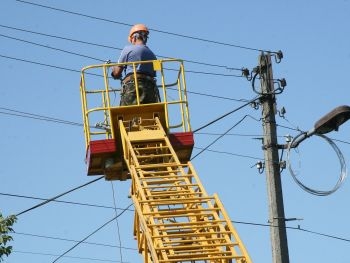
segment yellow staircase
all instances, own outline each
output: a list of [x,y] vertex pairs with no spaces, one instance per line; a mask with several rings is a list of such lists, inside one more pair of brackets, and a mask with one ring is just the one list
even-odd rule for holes
[[138,242],[139,252],[143,254],[144,262],[218,262],[222,263],[227,262],[249,263],[251,260],[245,248],[224,209],[217,195],[209,196],[204,189],[191,163],[181,164],[165,132],[159,119],[155,117],[154,119],[145,119],[137,118],[131,121],[119,120],[119,125],[125,163],[130,173],[132,180],[131,193],[135,208],[134,234]]

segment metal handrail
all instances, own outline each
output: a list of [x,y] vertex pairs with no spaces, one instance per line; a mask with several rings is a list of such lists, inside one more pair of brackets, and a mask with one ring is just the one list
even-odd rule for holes
[[[185,75],[183,61],[178,59],[165,59],[161,60],[141,61],[134,62],[116,63],[101,64],[86,66],[81,71],[81,76],[80,89],[81,95],[86,147],[92,139],[91,137],[96,134],[101,135],[102,131],[97,133],[91,130],[90,121],[91,123],[94,115],[100,112],[103,119],[108,124],[112,123],[109,116],[111,108],[120,107],[124,107],[126,106],[112,105],[110,93],[115,92],[122,89],[112,88],[110,86],[110,81],[111,77],[108,74],[111,68],[117,66],[123,66],[131,65],[133,68],[134,74],[136,74],[136,69],[139,64],[152,63],[161,82],[157,86],[162,92],[162,101],[156,104],[165,104],[166,131],[167,129],[169,131],[176,128],[182,128],[183,131],[191,131],[189,116]],[[169,117],[170,111],[169,107],[173,107],[177,105],[179,106],[179,111],[178,115],[181,122],[174,124],[170,124]],[[162,67],[169,64],[178,66],[178,69],[171,69],[173,71],[177,71],[175,75],[171,76],[176,80],[166,84],[167,78],[165,71],[170,69]],[[90,78],[102,77],[102,82],[98,79],[93,81],[98,81],[98,85],[102,88],[97,88],[93,85],[87,84],[87,78],[92,79]],[[140,105],[139,99],[137,78],[135,78],[135,82],[137,98],[137,104],[131,107],[136,107]],[[169,91],[177,91],[177,99],[171,99],[167,96]],[[105,134],[106,138],[109,138],[113,132],[106,130]],[[94,99],[90,99],[90,96],[94,96]]]

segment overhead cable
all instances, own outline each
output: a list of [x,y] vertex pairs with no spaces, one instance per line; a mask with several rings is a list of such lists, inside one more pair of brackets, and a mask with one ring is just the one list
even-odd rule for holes
[[20,111],[4,107],[0,107],[0,110],[4,110],[6,112],[0,111],[0,114],[13,115],[13,116],[22,117],[40,120],[51,122],[61,123],[64,124],[76,126],[83,126],[83,124],[75,122],[69,121],[51,117],[46,116],[37,114],[30,113],[22,111]]
[[123,257],[122,248],[121,250],[122,245],[120,231],[119,223],[118,218],[118,214],[116,204],[116,200],[114,188],[113,182],[111,182],[112,191],[112,195],[113,199],[114,209],[116,217],[115,219],[117,228],[117,233],[119,245],[120,261],[123,262]]
[[[70,242],[76,242],[74,243],[80,242],[80,241],[72,239],[63,238],[59,237],[55,237],[51,236],[34,234],[30,233],[19,232],[15,231],[17,232],[13,232],[13,234],[27,236],[39,238],[56,240]],[[82,242],[82,243],[90,245],[106,247],[115,248],[120,248],[118,247],[120,246],[109,244],[103,243],[89,242],[86,241]],[[127,250],[138,250],[135,248],[127,247],[119,247],[121,248]]]
[[240,157],[252,159],[258,160],[262,160],[262,158],[251,156],[239,154],[227,152],[214,150],[210,149],[206,149],[209,147],[204,148],[198,147],[193,147],[196,149],[203,150],[216,153],[224,154]]
[[[23,62],[44,66],[62,70],[69,71],[77,73],[81,73],[81,71],[79,70],[72,69],[54,65],[48,64],[43,63],[29,60],[13,57],[0,54],[0,57]],[[191,71],[186,70],[186,72],[197,74],[210,75],[215,76],[234,77],[240,77],[242,76],[231,74],[226,74],[209,72]],[[102,77],[104,76],[88,72],[84,74],[93,75],[98,77]]]
[[[67,204],[85,206],[99,208],[111,209],[115,209],[115,207],[109,206],[100,205],[85,203],[76,202],[59,200],[52,200],[52,202],[62,203]],[[20,198],[28,199],[46,201],[50,199],[31,196],[21,195],[17,194],[1,193],[0,191],[0,195],[5,196]],[[119,208],[116,209],[119,210],[123,210],[125,209]],[[132,209],[130,209],[130,211],[135,211]]]
[[71,69],[63,67],[47,64],[39,62],[32,61],[19,58],[12,57],[0,54],[0,57],[6,58],[8,59],[15,60],[28,63],[44,66],[67,71],[78,73],[80,73],[80,70]]
[[[130,263],[128,262],[122,262],[114,260],[105,259],[93,258],[89,257],[71,256],[63,256],[66,258],[76,259],[87,260],[103,262],[108,262],[125,263]],[[24,251],[18,250],[14,250],[11,252],[16,253],[29,254],[34,255],[49,256],[53,257],[51,256],[57,257],[58,255],[50,253],[36,252]]]
[[23,214],[35,209],[44,205],[58,198],[63,196],[76,190],[84,187],[88,185],[104,178],[103,176],[100,177],[84,184],[74,188],[70,190],[56,196],[46,200],[45,201],[38,204],[32,207],[21,212],[16,214],[17,217]]
[[0,36],[6,38],[22,42],[37,46],[42,47],[49,49],[51,49],[57,51],[63,52],[69,54],[78,56],[95,60],[102,62],[104,62],[106,61],[98,58],[97,58],[81,54],[69,51],[54,47],[37,43],[30,41],[29,41],[22,39],[13,37],[6,35],[0,34]]
[[214,144],[220,139],[228,133],[234,128],[240,124],[248,115],[246,115],[242,118],[231,127],[225,132],[221,135],[219,136],[212,142],[204,148],[198,153],[195,156],[191,157],[191,160],[195,159],[196,157],[206,150],[211,146]]
[[97,46],[99,47],[113,49],[122,51],[121,50],[123,49],[117,47],[109,46],[101,44],[84,41],[70,38],[60,36],[34,31],[29,30],[20,28],[14,27],[9,26],[0,24],[0,27],[19,31],[34,34],[49,37],[59,39],[73,42],[90,45]]
[[[341,241],[350,242],[350,239],[346,238],[339,237],[334,235],[326,234],[319,232],[308,230],[299,226],[297,227],[290,227],[286,226],[285,229],[297,230],[308,233],[321,236],[339,240]],[[269,227],[273,227],[280,228],[281,226],[277,225],[258,223],[256,223],[240,221],[236,221],[232,220],[233,223],[237,224],[241,224],[257,226]]]
[[207,127],[224,118],[235,112],[236,112],[241,109],[260,99],[260,96],[251,100],[246,102],[246,103],[223,115],[198,128],[194,130],[193,129],[193,133],[195,133]]
[[[284,228],[294,230],[299,230],[308,233],[325,237],[333,239],[336,239],[341,241],[350,242],[350,239],[329,234],[319,232],[303,228],[299,226],[297,227],[289,227],[287,226]],[[48,236],[44,235],[40,235],[28,233],[18,232],[14,232],[13,234],[17,235],[21,235],[34,237],[48,239],[71,242],[80,242],[77,240],[69,239],[58,237]],[[270,224],[262,223],[256,223],[252,222],[244,221],[231,220],[232,223],[252,226],[267,227],[281,227],[279,226]],[[118,248],[118,246],[109,244],[90,242],[85,241],[82,243],[90,245],[102,246],[105,247]],[[128,247],[122,247],[122,249],[129,250],[137,250],[136,248]]]
[[60,258],[64,256],[75,248],[86,240],[100,230],[113,221],[117,218],[121,216],[127,209],[133,205],[134,204],[131,204],[125,208],[120,214],[116,216],[111,219],[95,230],[90,234],[84,238],[72,247],[66,251],[58,257],[51,263],[53,263],[57,262]]
[[[0,27],[23,32],[49,37],[64,40],[83,44],[95,46],[105,48],[117,50],[122,50],[122,48],[96,43],[89,42],[60,36],[56,35],[48,34],[40,32],[29,30],[21,28],[13,27],[5,25],[0,24]],[[184,62],[201,65],[214,67],[223,68],[229,70],[243,71],[242,70],[242,68],[228,67],[230,66],[214,64],[210,63],[191,60],[187,59],[183,59]],[[157,57],[167,58],[171,58],[169,56],[165,56],[157,54]]]
[[[196,37],[177,33],[174,33],[162,30],[152,28],[148,28],[152,31],[164,34],[190,39],[198,41],[210,43],[220,45],[232,47],[242,49],[253,51],[264,52],[277,53],[279,52],[274,52],[267,50],[248,47],[245,46],[228,43]],[[71,11],[53,7],[36,3],[31,2],[22,0],[15,0],[18,2],[31,5],[40,7],[53,10],[70,14],[84,17],[92,19],[121,25],[130,27],[134,25],[127,23],[108,19],[94,16],[76,12]]]

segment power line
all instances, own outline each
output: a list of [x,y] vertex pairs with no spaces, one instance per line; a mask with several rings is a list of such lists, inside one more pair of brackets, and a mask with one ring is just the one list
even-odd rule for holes
[[196,95],[205,96],[213,98],[217,98],[219,99],[235,101],[240,102],[246,102],[249,100],[243,99],[236,99],[228,97],[226,97],[215,95],[208,94],[197,92],[191,91],[187,91],[187,93]]
[[349,144],[350,146],[350,142],[344,141],[345,140],[332,139],[333,140],[337,142],[344,143],[345,144]]
[[78,56],[95,60],[102,62],[105,62],[105,60],[104,60],[81,54],[70,51],[69,51],[54,47],[41,44],[35,42],[29,41],[22,39],[14,37],[13,37],[6,35],[0,34],[0,36],[6,38],[18,41],[29,44],[50,49],[57,51],[63,52],[69,54]]
[[[262,135],[260,134],[245,134],[231,133],[227,133],[226,136],[230,136],[247,137],[262,137]],[[203,132],[198,132],[195,134],[200,135],[208,135],[217,136],[222,134],[223,133],[219,133]],[[281,136],[279,137],[283,137],[285,136]]]
[[0,114],[10,115],[20,117],[29,118],[33,119],[59,123],[76,126],[83,126],[83,124],[75,122],[65,120],[51,117],[46,116],[37,114],[30,113],[22,111],[20,111],[4,107],[0,107],[0,110],[2,110],[9,111],[7,112],[0,112]]
[[[79,70],[72,69],[54,65],[48,64],[43,63],[29,60],[13,57],[0,54],[0,58],[1,57],[13,60],[29,63],[38,65],[43,66],[54,68],[77,73],[81,73],[81,71]],[[186,69],[186,72],[197,74],[210,75],[214,76],[233,77],[243,77],[241,76],[240,76],[232,74],[228,74],[214,73],[209,72],[191,71],[187,71]],[[87,74],[92,75],[100,77],[102,77],[104,76],[92,73],[84,73]]]
[[[350,239],[340,237],[333,235],[323,233],[310,230],[300,227],[301,226],[295,227],[290,227],[286,226],[285,229],[297,230],[312,234],[330,238],[339,240],[341,241],[350,242]],[[270,224],[254,223],[250,222],[238,221],[231,221],[236,224],[241,224],[257,226],[270,227],[278,227],[276,228],[280,227],[275,225]]]
[[63,67],[47,64],[39,62],[32,61],[19,58],[12,57],[0,54],[0,58],[1,57],[13,60],[29,63],[39,65],[63,70],[78,73],[80,73],[80,70],[77,70]]
[[[106,262],[120,262],[120,261],[104,259],[92,258],[87,257],[69,256],[63,256],[66,258],[79,259],[95,261]],[[58,256],[58,255],[50,253],[35,252],[23,251],[18,250],[14,250],[13,253],[19,253],[35,255],[50,256]],[[129,263],[127,262],[121,262],[124,263]]]
[[[56,35],[48,34],[40,32],[29,30],[21,28],[4,25],[0,24],[0,28],[1,27],[9,29],[38,35],[48,37],[64,40],[78,43],[88,45],[94,46],[111,49],[117,50],[121,51],[123,49],[119,47],[115,47],[102,44],[85,41],[80,40]],[[187,59],[183,59],[184,62],[200,65],[213,67],[222,68],[230,70],[233,70],[242,71],[242,68],[229,67],[229,66],[210,63],[191,60]],[[163,56],[158,54],[157,57],[168,58],[170,57],[168,56]]]
[[[123,48],[96,43],[85,41],[60,36],[29,30],[21,28],[13,27],[5,25],[0,24],[0,27],[23,32],[49,37],[78,43],[83,44],[95,46],[104,48],[117,50],[121,51],[122,49]],[[223,68],[229,70],[242,71],[242,68],[233,67],[229,67],[229,66],[210,63],[191,60],[187,59],[183,59],[184,62],[201,65],[213,67]],[[167,58],[171,57],[157,54],[157,57]],[[230,76],[232,75],[228,75],[226,76]]]
[[[43,117],[41,118],[36,118],[29,115],[35,115],[37,114],[33,114],[21,111],[17,111],[18,112],[22,112],[24,114],[22,115],[18,114],[14,114],[6,112],[1,112],[0,110],[0,114],[4,114],[17,116],[21,117],[54,122],[77,126],[84,126],[80,123],[76,123],[62,120],[45,116],[41,115],[36,115]],[[239,157],[255,159],[261,160],[261,158],[260,158],[244,155],[232,153],[213,150],[205,149],[207,151],[231,155]],[[58,202],[74,204],[90,206],[97,207],[111,208],[115,209],[112,207],[107,207],[98,205],[86,204],[65,201],[53,200],[54,202]],[[24,196],[8,194],[0,193],[0,195],[6,195],[10,196],[28,198],[40,200],[48,200],[41,198]],[[257,136],[262,136],[260,135],[253,135],[233,134],[228,133],[224,135],[244,136],[248,137]],[[209,133],[204,133],[196,132],[196,134],[213,135],[221,135],[223,134]],[[2,108],[11,111],[16,111],[8,108]],[[196,148],[202,150],[205,148],[195,147]]]
[[[61,241],[74,242],[76,243],[80,242],[80,241],[72,239],[63,238],[50,236],[44,235],[33,234],[29,233],[17,232],[13,232],[14,234],[27,236],[39,238],[56,240]],[[121,248],[127,250],[137,250],[136,248],[126,247],[119,246],[115,245],[101,243],[91,242],[84,241],[83,244],[93,245],[98,246],[116,248]]]
[[[67,204],[85,206],[99,208],[111,209],[115,209],[115,207],[109,206],[100,205],[85,203],[76,202],[59,200],[52,200],[52,202],[62,203]],[[4,193],[0,193],[0,195],[4,196],[8,196],[12,197],[28,199],[37,200],[39,200],[46,201],[50,199],[44,198],[29,196],[14,194]],[[125,209],[119,208],[116,209],[120,210],[124,210]],[[128,210],[131,211],[135,211],[132,209]]]
[[298,128],[290,127],[278,124],[275,125],[278,127],[280,127],[291,130],[298,131],[300,132],[301,130]]
[[240,157],[252,159],[258,160],[262,160],[263,158],[256,157],[252,156],[239,154],[222,151],[218,151],[216,150],[206,149],[209,147],[204,148],[196,147],[193,148],[207,151],[217,153],[230,155]]
[[32,207],[21,212],[16,214],[16,216],[18,216],[28,212],[46,204],[56,199],[74,191],[78,189],[79,189],[104,178],[103,176],[100,177],[84,184],[74,188],[70,190],[56,196],[38,204]]
[[[301,226],[295,227],[290,227],[286,226],[286,229],[296,230],[315,235],[323,236],[324,237],[338,240],[346,242],[350,242],[350,239],[320,232],[307,229],[300,227]],[[81,241],[76,240],[57,237],[27,233],[19,232],[15,232],[12,234],[23,235],[33,237],[63,241],[71,242],[75,242],[76,243]],[[270,224],[260,223],[255,223],[246,221],[242,221],[230,220],[235,224],[239,224],[252,226],[267,227],[277,227]],[[84,241],[83,244],[93,245],[107,247],[118,248],[119,246],[108,244],[101,243],[89,242]],[[122,249],[129,250],[137,250],[137,249],[129,247],[121,247]]]
[[187,73],[201,74],[206,75],[220,76],[225,77],[233,77],[246,78],[243,75],[231,74],[216,73],[210,72],[196,71],[190,70],[186,70]]
[[260,97],[257,97],[253,99],[249,101],[248,101],[244,104],[233,110],[221,116],[198,128],[193,131],[193,133],[195,133],[211,125],[220,120],[237,111],[245,107],[255,101],[260,99]]
[[[10,112],[2,112],[0,111],[0,114],[10,115],[20,117],[46,121],[59,123],[76,126],[83,126],[83,124],[81,123],[74,122],[56,118],[46,116],[42,115],[25,112],[3,107],[0,107],[0,110],[5,110]],[[199,128],[193,131],[197,134],[208,135],[223,135],[221,134],[216,133],[212,133],[198,132],[198,131],[205,128],[219,120],[227,116],[233,112],[229,112],[218,118]],[[230,135],[234,136],[255,137],[259,137],[263,135],[233,134],[227,133],[226,136]],[[300,129],[276,124],[278,126],[288,129],[296,131],[300,131]],[[216,98],[218,96],[213,96],[208,94],[204,94],[192,92],[187,92],[189,93],[193,93],[197,95],[209,96],[212,97]],[[333,140],[342,143],[346,144],[350,144],[350,142],[348,142],[343,140],[335,139],[331,139]],[[245,100],[243,101],[248,101],[250,105],[251,101]],[[230,154],[232,153],[221,152],[223,153]],[[231,154],[234,155],[238,156],[240,155],[235,154]],[[16,113],[12,113],[10,111],[15,112]],[[284,136],[278,136],[281,137],[286,137]],[[241,108],[241,107],[237,109],[235,110],[237,110]],[[246,106],[247,104],[242,105]],[[225,97],[221,97],[219,98],[223,98]],[[201,149],[203,148],[199,148],[197,149]],[[244,155],[241,157],[245,157]],[[230,98],[225,98],[228,99]],[[241,101],[243,100],[238,100]]]
[[89,45],[105,48],[119,50],[121,51],[123,49],[111,46],[101,44],[90,42],[74,39],[60,36],[34,31],[29,30],[21,28],[13,27],[5,25],[0,24],[0,28],[1,27],[13,30],[29,33],[44,36],[59,39],[74,42]]
[[287,229],[293,229],[298,230],[309,233],[322,236],[343,241],[350,242],[350,239],[343,238],[332,235],[322,233],[309,230],[298,227],[290,228],[292,227],[287,227]]
[[[22,111],[12,109],[5,107],[0,107],[0,110],[6,110],[4,111],[6,112],[0,111],[0,114],[15,116],[20,117],[33,119],[46,121],[51,122],[59,123],[76,126],[83,126],[83,124],[81,123],[70,121],[65,120],[51,117]],[[232,113],[231,111],[223,116],[222,116],[206,125],[201,128],[195,130],[196,133],[200,130],[210,125]]]
[[95,230],[90,234],[84,238],[72,247],[55,259],[52,263],[54,263],[56,262],[62,257],[71,251],[75,248],[80,244],[82,243],[87,239],[97,232],[103,228],[111,222],[115,220],[117,218],[121,216],[127,209],[133,205],[134,204],[131,204],[123,210],[120,214],[114,217]]
[[245,116],[231,127],[224,133],[218,137],[212,142],[204,148],[198,153],[195,156],[191,157],[191,161],[192,160],[195,158],[210,147],[211,146],[214,144],[220,139],[224,136],[234,128],[240,124],[248,115],[245,115]]
[[116,220],[117,232],[119,245],[120,261],[123,262],[123,254],[121,249],[122,245],[121,239],[120,230],[118,219],[118,215],[117,211],[116,202],[115,194],[113,182],[111,182],[112,192],[113,201],[115,214],[116,215],[115,222]]
[[[152,31],[164,34],[190,39],[203,42],[226,46],[243,49],[253,51],[263,52],[278,53],[276,52],[272,52],[272,51],[254,48],[228,43],[196,37],[182,34],[174,33],[162,30],[152,28],[148,28]],[[124,26],[129,26],[127,27],[133,26],[132,24],[108,19],[94,16],[76,12],[71,11],[53,7],[36,3],[20,0],[15,0],[18,2],[31,5],[48,9],[66,13],[70,14],[84,17],[92,19],[111,23],[118,24]]]

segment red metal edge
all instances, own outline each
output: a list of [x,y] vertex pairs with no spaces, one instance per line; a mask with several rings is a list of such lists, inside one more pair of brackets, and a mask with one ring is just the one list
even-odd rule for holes
[[186,147],[193,146],[194,144],[193,132],[177,132],[169,134],[169,139],[171,143],[174,148],[180,147]]
[[90,142],[87,148],[85,162],[87,166],[87,170],[88,174],[91,174],[92,170],[96,170],[95,164],[97,160],[98,162],[98,166],[101,166],[100,162],[106,158],[107,157],[111,157],[115,156],[115,153],[117,149],[115,139],[102,139],[104,140],[100,140],[90,141]]
[[116,144],[115,139],[103,139],[105,140],[100,140],[90,141],[89,147],[90,151],[90,154],[94,155],[95,154],[108,153],[115,152],[116,150]]

